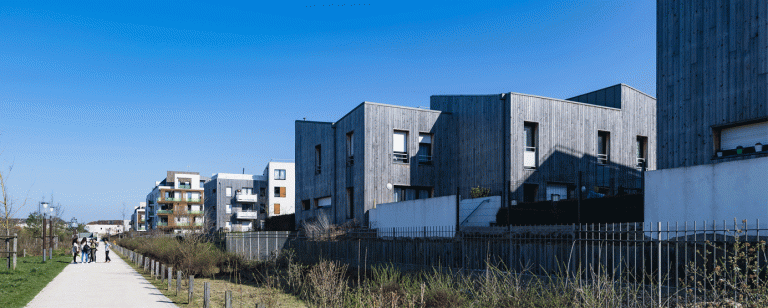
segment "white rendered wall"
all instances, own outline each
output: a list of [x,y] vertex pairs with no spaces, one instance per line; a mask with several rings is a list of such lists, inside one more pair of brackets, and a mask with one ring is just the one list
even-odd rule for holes
[[[279,162],[269,162],[264,172],[264,175],[267,179],[267,198],[268,216],[275,216],[274,209],[274,204],[280,204],[280,214],[276,215],[286,215],[295,213],[295,163]],[[275,180],[274,169],[282,169],[286,170],[285,180]],[[274,196],[274,187],[286,187],[286,193],[284,198]]]
[[650,171],[646,173],[645,184],[645,223],[668,222],[673,226],[676,221],[680,227],[687,221],[690,228],[695,220],[699,228],[706,222],[707,227],[711,228],[713,221],[716,226],[722,227],[724,222],[726,226],[733,227],[735,218],[740,225],[742,220],[747,219],[749,226],[755,226],[756,219],[760,219],[761,227],[768,226],[768,157],[751,159],[696,166]]
[[456,221],[456,195],[442,197],[405,201],[401,202],[378,204],[374,209],[369,210],[369,223],[370,227],[382,231],[388,231],[394,228],[407,228],[416,230],[420,230],[424,227],[437,227],[454,228]]
[[[491,223],[496,223],[496,216],[501,206],[501,196],[494,196],[492,197],[488,197],[462,200],[460,203],[460,221],[462,227],[489,227]],[[467,219],[470,214],[472,216]]]

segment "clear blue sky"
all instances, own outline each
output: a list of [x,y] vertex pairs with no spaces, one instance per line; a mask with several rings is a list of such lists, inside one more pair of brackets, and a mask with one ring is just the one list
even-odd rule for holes
[[16,217],[26,217],[42,197],[52,195],[66,207],[65,220],[75,216],[82,222],[100,219],[120,219],[123,201],[131,209],[145,198],[155,182],[164,178],[167,170],[193,170],[207,176],[219,172],[260,174],[269,159],[294,159],[294,120],[335,121],[362,101],[411,106],[428,106],[430,94],[485,94],[513,92],[565,98],[623,82],[655,97],[655,1],[502,1],[475,3],[470,1],[445,2],[395,1],[336,2],[278,1],[267,3],[243,3],[175,1],[54,1],[46,3],[27,1],[3,1],[0,5],[0,128],[0,167],[15,166],[8,183],[15,199],[32,199]]

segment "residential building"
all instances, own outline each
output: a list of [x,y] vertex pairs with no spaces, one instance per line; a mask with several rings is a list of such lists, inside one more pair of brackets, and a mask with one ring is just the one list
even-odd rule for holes
[[134,207],[133,213],[132,213],[130,222],[132,230],[137,231],[146,231],[146,202],[140,202],[138,206]]
[[336,122],[296,121],[296,224],[324,213],[332,223],[338,224],[353,221],[367,225],[366,213],[377,204],[459,194],[467,197],[474,187],[486,189],[492,194],[502,196],[504,207],[512,201],[529,202],[544,200],[574,198],[578,192],[577,185],[605,194],[640,192],[642,168],[655,168],[655,119],[655,99],[627,85],[620,84],[564,100],[517,93],[486,95],[440,95],[431,97],[430,109],[404,107],[364,102]]
[[261,175],[221,173],[214,174],[205,186],[206,202],[206,215],[211,222],[210,228],[214,230],[231,231],[248,231],[264,229],[264,223],[267,218],[276,216],[293,214],[295,193],[294,163],[273,161],[268,163]]
[[207,178],[201,176],[196,172],[168,171],[166,178],[161,181],[156,182],[152,190],[146,197],[146,225],[148,230],[157,229],[166,232],[172,232],[176,233],[202,230],[205,222],[204,211],[204,184]]
[[131,230],[130,220],[99,220],[87,223],[85,227],[85,230],[92,233],[100,234],[101,237],[106,236],[119,234]]
[[657,1],[657,30],[658,160],[658,171],[648,173],[646,182],[648,194],[645,199],[645,221],[711,222],[715,221],[768,218],[765,207],[768,202],[765,186],[768,176],[765,171],[768,164],[768,83],[768,27],[768,6],[763,2],[741,0],[727,1],[692,0],[683,2]]

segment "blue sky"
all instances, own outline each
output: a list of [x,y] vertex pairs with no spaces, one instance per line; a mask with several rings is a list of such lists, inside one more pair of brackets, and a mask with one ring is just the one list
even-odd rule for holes
[[261,3],[170,1],[97,1],[59,2],[3,1],[0,6],[0,163],[3,169],[14,165],[9,181],[11,194],[21,202],[28,196],[28,205],[14,216],[25,218],[43,196],[65,205],[65,220],[76,216],[81,223],[98,219],[121,219],[123,201],[129,209],[138,204],[167,170],[191,170],[207,176],[217,172],[260,173],[269,159],[294,159],[294,120],[335,121],[362,101],[411,106],[428,106],[430,94],[484,94],[514,92],[565,98],[623,82],[655,97],[655,1],[546,1],[430,2],[367,1],[350,3],[297,1]]

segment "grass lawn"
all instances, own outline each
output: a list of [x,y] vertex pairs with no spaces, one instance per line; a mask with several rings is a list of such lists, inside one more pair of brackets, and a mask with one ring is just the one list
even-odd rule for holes
[[270,289],[241,284],[236,284],[226,280],[218,279],[194,278],[194,292],[192,304],[188,302],[187,288],[188,280],[182,281],[182,289],[179,295],[176,294],[176,281],[174,276],[171,290],[168,290],[167,282],[164,283],[159,280],[155,280],[138,266],[132,263],[126,258],[118,253],[114,254],[119,256],[159,290],[164,295],[170,299],[175,304],[181,307],[203,307],[204,282],[210,283],[210,302],[212,307],[224,307],[224,297],[225,291],[230,290],[233,298],[232,303],[232,307],[254,307],[258,303],[266,304],[270,307],[302,308],[309,307],[296,297],[285,293],[277,289]]
[[[17,267],[15,271],[7,269],[4,264],[0,270],[0,307],[8,308],[13,307],[23,307],[30,301],[71,262],[72,257],[65,255],[54,255],[53,259],[43,263],[42,256],[33,256],[17,258]],[[2,258],[3,263],[8,259]]]

